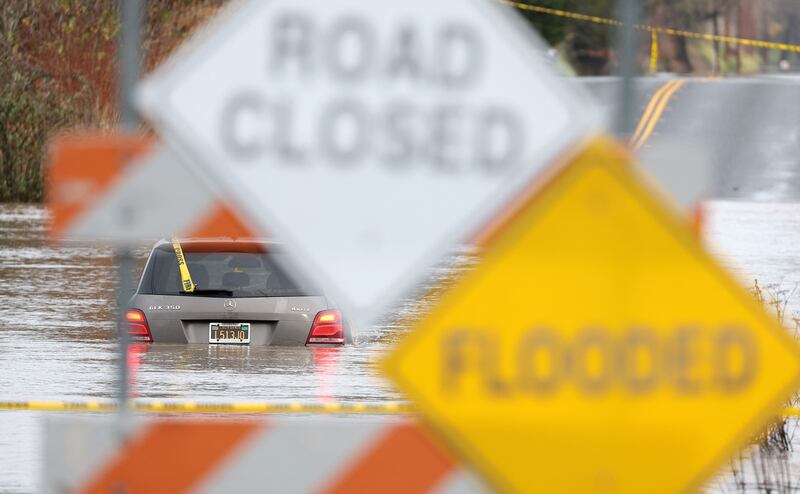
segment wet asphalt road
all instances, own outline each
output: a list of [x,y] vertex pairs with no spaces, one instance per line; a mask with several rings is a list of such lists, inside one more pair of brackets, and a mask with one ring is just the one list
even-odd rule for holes
[[[661,144],[681,146],[692,145],[702,148],[715,167],[715,174],[709,196],[715,198],[757,201],[787,202],[800,200],[800,113],[796,110],[800,98],[800,77],[778,75],[718,80],[703,78],[684,79],[685,83],[669,100],[653,131],[641,149],[642,154]],[[580,81],[597,100],[608,124],[613,121],[614,103],[618,98],[619,80],[612,78],[585,78]],[[635,121],[639,120],[654,94],[673,77],[658,76],[639,79],[636,85],[636,108]]]
[[[643,148],[676,139],[702,143],[718,166],[712,196],[724,200],[711,205],[707,233],[710,245],[748,286],[754,278],[777,295],[788,299],[790,314],[800,313],[800,204],[800,184],[795,176],[800,172],[800,115],[791,110],[800,92],[800,79],[760,78],[741,81],[690,80],[672,97]],[[0,400],[109,398],[114,397],[116,346],[112,336],[113,293],[116,273],[109,250],[77,246],[52,247],[45,242],[46,214],[40,207],[25,205],[0,205]],[[398,329],[389,324],[360,331],[357,346],[337,349],[214,347],[202,345],[148,345],[135,347],[130,358],[134,372],[133,393],[142,398],[213,400],[263,400],[277,402],[373,402],[402,399],[393,388],[373,372],[373,363],[385,350]],[[34,492],[38,482],[41,412],[0,411],[0,492]],[[616,92],[614,80],[583,80],[610,113]],[[637,118],[667,78],[649,78],[639,82]],[[400,315],[414,306],[410,301],[397,309]],[[432,273],[430,284],[442,273]]]

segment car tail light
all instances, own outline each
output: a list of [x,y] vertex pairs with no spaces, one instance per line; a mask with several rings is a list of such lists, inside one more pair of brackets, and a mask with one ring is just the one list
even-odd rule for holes
[[318,313],[315,318],[308,336],[306,344],[326,344],[343,345],[345,340],[343,330],[341,314],[336,310],[326,310]]
[[144,313],[140,310],[136,309],[130,309],[125,312],[125,321],[127,325],[128,333],[132,341],[147,342],[152,342],[152,335]]

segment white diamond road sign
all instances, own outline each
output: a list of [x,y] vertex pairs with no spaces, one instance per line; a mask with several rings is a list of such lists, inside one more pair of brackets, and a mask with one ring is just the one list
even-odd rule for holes
[[191,157],[199,171],[221,186],[223,194],[251,216],[271,236],[286,244],[294,273],[322,285],[358,326],[374,320],[452,248],[478,229],[521,191],[557,154],[588,132],[595,122],[591,102],[568,81],[553,74],[544,46],[516,15],[495,2],[472,0],[370,0],[272,0],[251,0],[230,9],[143,83],[138,92],[139,107],[166,139]]

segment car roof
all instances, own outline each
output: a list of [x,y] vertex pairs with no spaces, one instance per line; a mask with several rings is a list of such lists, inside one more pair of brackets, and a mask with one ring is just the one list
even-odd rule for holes
[[[281,244],[265,239],[216,237],[214,238],[190,238],[178,239],[183,250],[187,252],[213,252],[217,251],[232,252],[265,252],[269,250],[278,250]],[[160,239],[153,247],[153,249],[162,248],[172,248],[172,240],[168,239]]]

